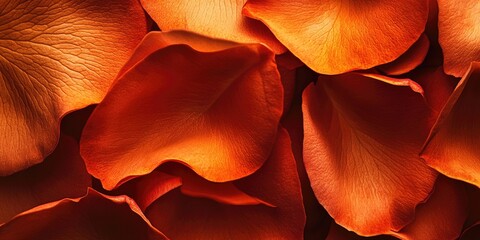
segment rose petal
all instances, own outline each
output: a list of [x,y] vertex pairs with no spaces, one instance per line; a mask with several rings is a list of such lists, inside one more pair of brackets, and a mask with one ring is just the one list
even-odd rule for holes
[[[81,152],[90,173],[101,181],[105,189],[111,189],[132,177],[149,173],[165,161],[178,161],[190,167],[201,176],[211,181],[223,182],[240,178],[250,174],[259,168],[268,157],[274,144],[278,124],[283,108],[283,91],[272,53],[263,45],[238,45],[219,51],[205,53],[199,52],[185,45],[173,45],[159,49],[138,63],[121,77],[112,88],[102,103],[98,105],[84,129],[81,145]],[[146,36],[161,39],[162,34]]]
[[370,236],[399,230],[414,218],[415,206],[427,198],[432,189],[437,174],[425,165],[418,154],[431,126],[432,114],[421,95],[408,88],[391,85],[356,73],[350,73],[333,77],[320,77],[316,85],[310,85],[305,91],[303,97],[304,127],[305,134],[304,143],[304,162],[314,191],[318,199],[337,223],[361,235]]
[[0,175],[8,175],[40,162],[54,149],[59,137],[59,126],[61,116],[72,110],[81,108],[101,100],[113,79],[136,45],[146,32],[145,18],[139,2],[132,0],[123,1],[117,0],[107,2],[94,0],[78,1],[69,0],[53,1],[34,0],[30,1],[14,0],[0,2],[0,96],[2,100],[0,106],[0,146]]
[[163,31],[176,30],[185,30],[194,32],[215,38],[220,38],[245,43],[263,43],[267,45],[277,53],[282,53],[287,50],[262,23],[255,20],[244,17],[241,13],[246,0],[225,0],[199,0],[195,1],[183,0],[176,1],[160,0],[141,0],[143,7]]
[[266,24],[275,35],[288,49],[308,66],[319,73],[328,74],[337,74],[356,69],[366,69],[395,60],[409,48],[420,36],[424,30],[428,14],[428,2],[424,0],[391,1],[387,0],[371,2],[367,1],[327,1],[305,0],[292,2],[285,0],[249,0],[244,7],[244,15],[260,20]]
[[425,58],[427,54],[429,49],[430,43],[426,35],[422,34],[418,40],[404,53],[402,55],[392,62],[379,66],[378,69],[386,74],[391,75],[399,75],[404,74],[416,68],[422,63]]
[[14,216],[30,208],[49,202],[69,197],[71,198],[83,196],[87,192],[87,188],[91,185],[91,177],[87,172],[84,164],[78,152],[78,145],[76,141],[71,138],[66,136],[62,136],[56,150],[42,163],[25,170],[6,177],[0,177],[0,224]]
[[464,187],[460,182],[456,182],[445,177],[439,177],[435,186],[435,190],[429,198],[427,202],[418,206],[416,212],[415,220],[404,228],[402,229],[400,233],[395,235],[402,239],[458,239],[462,231],[463,225],[467,217],[467,202],[466,193]]
[[42,205],[16,216],[15,218],[0,227],[0,238],[3,239],[153,239],[167,239],[164,235],[154,228],[141,212],[133,200],[126,196],[118,196],[114,197],[103,195],[91,189],[86,196],[78,199],[67,199]]
[[305,222],[300,186],[293,156],[291,151],[289,138],[285,130],[281,130],[275,147],[270,158],[257,172],[241,180],[235,181],[235,185],[246,193],[273,204],[274,208],[263,205],[243,206],[226,205],[208,199],[191,197],[184,195],[179,191],[173,191],[158,199],[147,211],[147,215],[154,225],[172,239],[299,239],[303,239],[303,229]]
[[480,187],[480,150],[477,143],[480,133],[480,128],[478,128],[478,122],[480,119],[480,99],[477,94],[480,90],[480,63],[477,62],[472,64],[469,70],[459,83],[443,109],[425,144],[421,156],[426,160],[427,164],[449,177],[465,181]]
[[451,0],[438,0],[438,7],[439,11],[438,20],[439,42],[442,48],[444,57],[444,69],[446,73],[458,77],[462,77],[467,71],[472,61],[480,61],[480,2],[476,0],[455,1]]

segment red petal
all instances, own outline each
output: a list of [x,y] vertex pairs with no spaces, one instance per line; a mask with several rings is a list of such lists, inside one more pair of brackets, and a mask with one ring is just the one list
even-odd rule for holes
[[167,239],[164,235],[154,228],[141,212],[137,205],[131,199],[126,196],[120,196],[112,197],[90,190],[88,194],[84,197],[76,199],[67,199],[42,205],[19,215],[4,225],[0,226],[0,238],[3,239],[153,239]]
[[457,86],[447,103],[433,128],[422,152],[422,156],[426,161],[428,165],[434,168],[447,176],[471,183],[480,188],[480,150],[477,143],[480,135],[480,129],[477,122],[480,121],[480,99],[477,94],[480,90],[480,63],[473,63],[467,73]]
[[260,20],[266,24],[275,35],[288,49],[308,66],[319,73],[328,74],[337,74],[356,69],[366,69],[395,60],[409,48],[420,36],[424,30],[428,14],[428,0],[415,0],[393,1],[388,0],[376,1],[374,4],[368,1],[333,1],[302,0],[293,2],[286,0],[249,0],[244,7],[244,15]]
[[[101,180],[105,188],[111,189],[131,177],[148,174],[165,161],[178,161],[190,167],[201,176],[212,181],[229,181],[249,175],[260,167],[268,157],[274,144],[279,120],[283,106],[283,90],[272,52],[261,45],[238,45],[218,51],[208,52],[199,52],[186,45],[173,45],[159,49],[142,60],[123,75],[112,88],[102,103],[98,105],[84,129],[81,145],[81,152],[90,173]],[[162,34],[149,34],[146,38],[159,38],[162,42]]]
[[183,195],[180,191],[173,191],[160,198],[148,209],[147,214],[157,228],[173,239],[303,239],[303,229],[305,221],[299,180],[287,133],[281,129],[279,137],[271,156],[264,166],[252,175],[240,180],[235,181],[235,185],[246,193],[273,204],[275,208],[263,205],[245,206],[235,206],[222,204],[205,198],[196,198]]
[[91,178],[86,171],[85,166],[78,152],[78,143],[69,137],[62,136],[56,150],[42,163],[20,172],[6,177],[0,177],[0,224],[4,222],[19,213],[36,206],[49,202],[65,198],[79,197],[84,195],[91,184]]
[[439,11],[438,20],[439,42],[442,48],[444,57],[444,67],[446,73],[458,77],[462,77],[467,71],[472,61],[480,61],[480,11],[480,1],[476,0],[466,0],[462,1],[446,0],[438,0],[438,5]]
[[408,88],[396,86],[353,73],[331,77],[320,77],[316,85],[310,85],[305,91],[303,97],[304,127],[305,132],[304,147],[304,162],[317,198],[335,220],[339,224],[362,235],[377,235],[399,230],[413,219],[415,206],[426,198],[431,191],[437,174],[425,165],[418,154],[431,126],[432,114],[421,95]]
[[277,53],[281,53],[287,50],[262,23],[242,16],[241,12],[246,0],[225,0],[199,0],[195,1],[183,0],[174,1],[160,0],[141,0],[143,6],[147,12],[154,20],[162,31],[177,30],[185,30],[194,32],[211,37],[225,39],[245,43],[263,43],[267,45]]
[[0,146],[0,175],[8,175],[40,162],[54,149],[59,137],[60,118],[68,112],[100,101],[104,95],[118,71],[146,32],[145,17],[139,3],[135,0],[119,0],[107,1],[89,0],[81,1],[67,0],[51,1],[33,0],[29,1],[13,0],[0,2],[0,97],[2,101],[0,108]]

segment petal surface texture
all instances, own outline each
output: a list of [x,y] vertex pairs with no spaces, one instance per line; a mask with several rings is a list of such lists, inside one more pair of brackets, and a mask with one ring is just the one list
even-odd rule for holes
[[480,188],[480,150],[478,147],[478,140],[480,136],[480,129],[477,124],[480,120],[480,99],[477,94],[480,90],[480,63],[474,62],[467,73],[461,80],[450,97],[442,111],[431,133],[423,151],[422,156],[430,166],[441,172],[447,176],[473,184]]
[[35,0],[0,1],[0,155],[0,175],[8,175],[40,162],[53,151],[58,140],[60,119],[66,113],[101,101],[115,76],[146,32],[145,16],[139,3],[134,0],[123,1],[119,0],[110,1],[88,0],[84,1],[64,0],[57,1]]
[[285,47],[279,42],[267,27],[260,22],[256,20],[248,18],[242,15],[242,8],[247,0],[198,0],[194,1],[186,0],[141,0],[143,6],[146,11],[158,25],[162,31],[179,30],[185,30],[194,32],[211,37],[225,39],[238,42],[247,43],[263,43],[270,47],[277,53],[282,53],[286,51]]
[[468,69],[472,61],[480,61],[480,2],[476,0],[466,0],[461,2],[450,0],[438,0],[438,7],[439,11],[438,20],[438,31],[439,35],[438,39],[444,54],[444,69],[446,73],[458,77],[462,77]]
[[166,240],[167,238],[150,224],[133,200],[126,196],[107,196],[90,189],[89,194],[81,198],[73,199],[67,199],[42,205],[16,216],[15,218],[0,227],[0,239],[50,239],[54,240],[71,239],[135,239]]
[[[90,173],[101,180],[104,188],[111,189],[132,177],[149,173],[165,161],[176,161],[188,166],[201,176],[211,181],[223,182],[241,178],[254,172],[266,161],[274,145],[279,121],[283,108],[283,89],[274,59],[274,54],[262,45],[257,44],[229,46],[220,50],[216,48],[209,52],[195,50],[195,45],[183,45],[179,42],[159,49],[141,60],[118,80],[104,100],[94,111],[84,129],[81,145],[81,152]],[[147,36],[145,42],[150,38],[162,39],[166,33],[154,33]],[[216,44],[214,39],[209,40]]]
[[333,77],[320,77],[316,85],[309,85],[303,95],[304,129],[304,162],[316,197],[338,224],[361,235],[368,236],[388,233],[399,230],[414,218],[415,206],[426,199],[431,191],[436,178],[436,173],[423,163],[418,154],[427,135],[434,118],[422,95],[412,89],[410,82],[404,81],[404,86],[395,86],[399,82],[392,82],[394,85],[354,73],[350,73]]
[[366,69],[395,60],[414,44],[424,31],[428,13],[428,1],[422,0],[391,1],[387,0],[377,1],[358,1],[348,0],[344,1],[332,0],[323,1],[309,0],[293,1],[283,0],[248,0],[244,8],[244,15],[260,20],[266,24],[280,41],[295,55],[308,66],[317,72],[324,74],[337,74],[357,69]]
[[302,239],[305,222],[300,184],[288,135],[285,130],[281,130],[275,147],[270,157],[258,171],[247,177],[233,182],[237,187],[245,193],[263,200],[275,206],[273,207],[262,204],[256,205],[227,205],[210,199],[200,198],[185,195],[178,191],[173,191],[161,197],[149,207],[146,214],[154,226],[171,239],[204,239],[208,240],[227,239],[277,239],[281,240]]

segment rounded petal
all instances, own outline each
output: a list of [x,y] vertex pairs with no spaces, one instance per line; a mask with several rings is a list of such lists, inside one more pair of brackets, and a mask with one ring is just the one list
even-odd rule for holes
[[58,200],[65,198],[71,198],[83,196],[87,192],[87,188],[91,186],[91,176],[87,173],[83,161],[78,152],[78,145],[76,141],[66,136],[62,136],[56,150],[40,164],[6,177],[0,177],[0,224],[5,222],[14,216],[26,210],[45,203]]
[[439,8],[438,22],[439,42],[443,51],[444,59],[444,69],[446,73],[458,77],[462,77],[467,71],[472,61],[480,61],[480,2],[476,0],[465,0],[460,2],[452,0],[438,0],[438,10]]
[[305,222],[305,214],[303,208],[301,191],[294,159],[292,154],[288,135],[284,130],[280,130],[279,137],[271,156],[262,168],[253,174],[243,179],[233,182],[237,187],[245,193],[266,201],[277,207],[272,207],[264,205],[228,205],[204,198],[197,198],[184,195],[178,190],[170,192],[153,203],[147,211],[147,215],[154,225],[172,239],[287,239],[303,239],[303,230]]
[[[262,45],[238,45],[220,51],[208,52],[199,52],[186,45],[173,45],[159,49],[142,60],[123,75],[111,89],[105,99],[96,108],[86,125],[82,136],[81,149],[89,173],[101,180],[105,189],[111,189],[132,177],[149,173],[165,161],[177,161],[190,167],[201,176],[209,180],[220,182],[234,180],[250,174],[259,168],[268,157],[274,144],[278,125],[283,108],[283,91],[279,75],[274,60],[274,54]],[[161,37],[163,34],[146,36],[148,37]]]
[[480,99],[477,94],[480,90],[480,63],[476,62],[471,65],[468,72],[461,80],[448,100],[432,130],[421,155],[426,161],[428,165],[434,168],[447,176],[473,184],[480,188],[480,150],[477,143],[480,136],[480,129],[477,122],[480,121]]
[[325,1],[309,0],[304,0],[292,2],[285,0],[249,0],[244,7],[244,15],[260,20],[266,24],[280,41],[295,55],[313,70],[323,74],[338,74],[357,69],[366,69],[395,60],[409,48],[420,36],[424,30],[428,14],[428,0],[416,0],[394,1],[384,0],[372,2],[368,1],[343,1],[329,0]]
[[419,66],[424,60],[429,50],[430,42],[425,34],[422,34],[418,40],[403,54],[392,62],[379,66],[378,69],[386,74],[391,75],[400,75],[409,72]]
[[139,239],[166,240],[167,238],[150,224],[133,200],[126,196],[117,196],[113,197],[104,195],[94,191],[90,190],[86,196],[78,199],[67,199],[42,205],[16,216],[15,218],[5,224],[0,226],[0,239],[50,239],[54,240],[67,239]]
[[146,32],[145,17],[139,3],[135,0],[123,1],[119,0],[109,1],[89,0],[81,1],[67,0],[53,1],[31,0],[0,1],[0,99],[0,140],[0,175],[8,175],[40,162],[53,151],[58,140],[60,119],[65,113],[100,101],[118,72],[130,54]]
[[160,29],[164,31],[177,30],[185,30],[194,32],[211,37],[225,39],[238,42],[247,43],[263,43],[270,47],[275,53],[282,53],[286,51],[285,47],[278,41],[268,28],[258,21],[242,16],[242,8],[247,0],[199,0],[195,1],[183,0],[172,1],[166,0],[141,0],[143,6],[146,11],[158,25]]
[[422,162],[418,154],[431,126],[432,113],[420,94],[407,87],[391,85],[356,73],[350,73],[333,77],[320,77],[316,85],[311,84],[303,93],[304,133],[304,162],[316,197],[338,224],[361,235],[370,236],[399,230],[414,218],[415,206],[426,199],[431,191],[437,174]]

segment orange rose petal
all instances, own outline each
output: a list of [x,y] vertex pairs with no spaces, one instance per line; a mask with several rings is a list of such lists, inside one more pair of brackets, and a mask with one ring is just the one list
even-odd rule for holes
[[235,181],[235,185],[246,193],[264,200],[276,206],[272,208],[264,205],[246,205],[240,206],[222,204],[212,200],[203,198],[196,198],[184,195],[178,190],[170,192],[153,203],[147,211],[147,215],[154,225],[172,239],[287,239],[303,239],[303,229],[305,222],[300,186],[293,156],[291,151],[289,138],[284,129],[279,132],[279,137],[271,156],[262,168],[253,174],[241,180]]
[[42,163],[25,170],[6,177],[0,177],[0,224],[14,216],[26,210],[41,204],[69,197],[79,197],[85,195],[89,186],[91,186],[91,177],[87,172],[84,164],[78,152],[78,144],[71,138],[66,136],[62,136],[56,150]]
[[381,81],[392,85],[399,86],[406,86],[410,87],[412,91],[416,92],[424,96],[424,91],[421,85],[414,81],[410,79],[406,78],[396,78],[374,73],[353,73],[351,74],[356,74]]
[[368,69],[378,65],[393,61],[405,52],[420,36],[424,30],[428,14],[428,0],[416,0],[394,1],[385,0],[372,2],[366,1],[333,1],[302,0],[293,2],[285,0],[249,0],[244,7],[244,15],[260,20],[266,24],[275,35],[288,49],[308,66],[317,72],[324,74],[338,74],[357,69]]
[[279,120],[283,109],[283,92],[279,74],[274,61],[274,55],[263,45],[239,45],[219,51],[206,53],[199,52],[186,45],[173,45],[159,49],[138,63],[121,77],[112,88],[102,103],[98,105],[84,128],[81,145],[81,152],[90,173],[102,181],[103,186],[107,189],[111,189],[132,177],[149,173],[165,161],[178,161],[190,167],[201,176],[211,181],[223,182],[240,178],[250,174],[259,168],[268,157],[274,144]]
[[431,126],[432,114],[421,95],[409,88],[391,85],[354,73],[350,73],[333,77],[320,78],[316,85],[311,84],[305,91],[303,97],[304,129],[305,133],[304,144],[304,162],[314,191],[319,201],[340,225],[361,235],[368,236],[387,233],[399,230],[414,218],[415,206],[427,198],[433,187],[437,174],[425,165],[418,154]]
[[461,180],[475,185],[480,188],[480,150],[477,143],[480,136],[480,129],[477,122],[480,121],[480,99],[477,94],[480,90],[480,62],[474,62],[466,74],[459,83],[443,109],[435,125],[432,130],[421,155],[426,160],[427,164],[449,177]]
[[81,108],[101,100],[118,71],[146,32],[145,17],[139,3],[135,0],[119,1],[99,1],[95,0],[77,1],[70,0],[50,1],[31,0],[33,1],[14,0],[0,2],[0,96],[2,100],[0,106],[0,162],[0,175],[8,175],[40,162],[53,151],[58,140],[60,120],[61,116],[72,110]]
[[225,0],[199,0],[195,1],[183,0],[176,1],[160,0],[141,0],[142,5],[146,11],[158,25],[160,29],[164,31],[177,30],[185,30],[194,32],[211,37],[225,39],[237,42],[246,43],[263,43],[267,45],[277,53],[282,53],[286,51],[285,47],[278,41],[268,28],[264,26],[261,22],[242,16],[242,8],[246,0]]
[[73,199],[67,199],[42,205],[16,216],[15,218],[5,224],[0,226],[0,239],[147,239],[158,240],[167,238],[150,224],[133,200],[126,196],[117,196],[113,197],[104,195],[90,189],[87,195],[81,198]]
[[446,73],[458,77],[462,77],[467,71],[472,61],[480,61],[480,2],[477,0],[465,0],[460,2],[452,0],[438,0],[438,7],[439,11],[438,20],[439,42],[442,48],[444,57],[444,69]]
[[400,75],[409,72],[417,67],[422,63],[426,56],[428,52],[430,44],[428,37],[423,33],[418,40],[404,53],[398,58],[392,62],[379,66],[378,69],[384,73],[390,75]]
[[417,208],[414,221],[401,230],[401,232],[395,235],[402,239],[458,239],[458,238],[462,232],[463,225],[467,217],[467,202],[466,193],[464,187],[461,183],[445,177],[439,177],[435,186],[435,190],[429,198],[426,203],[419,205]]

